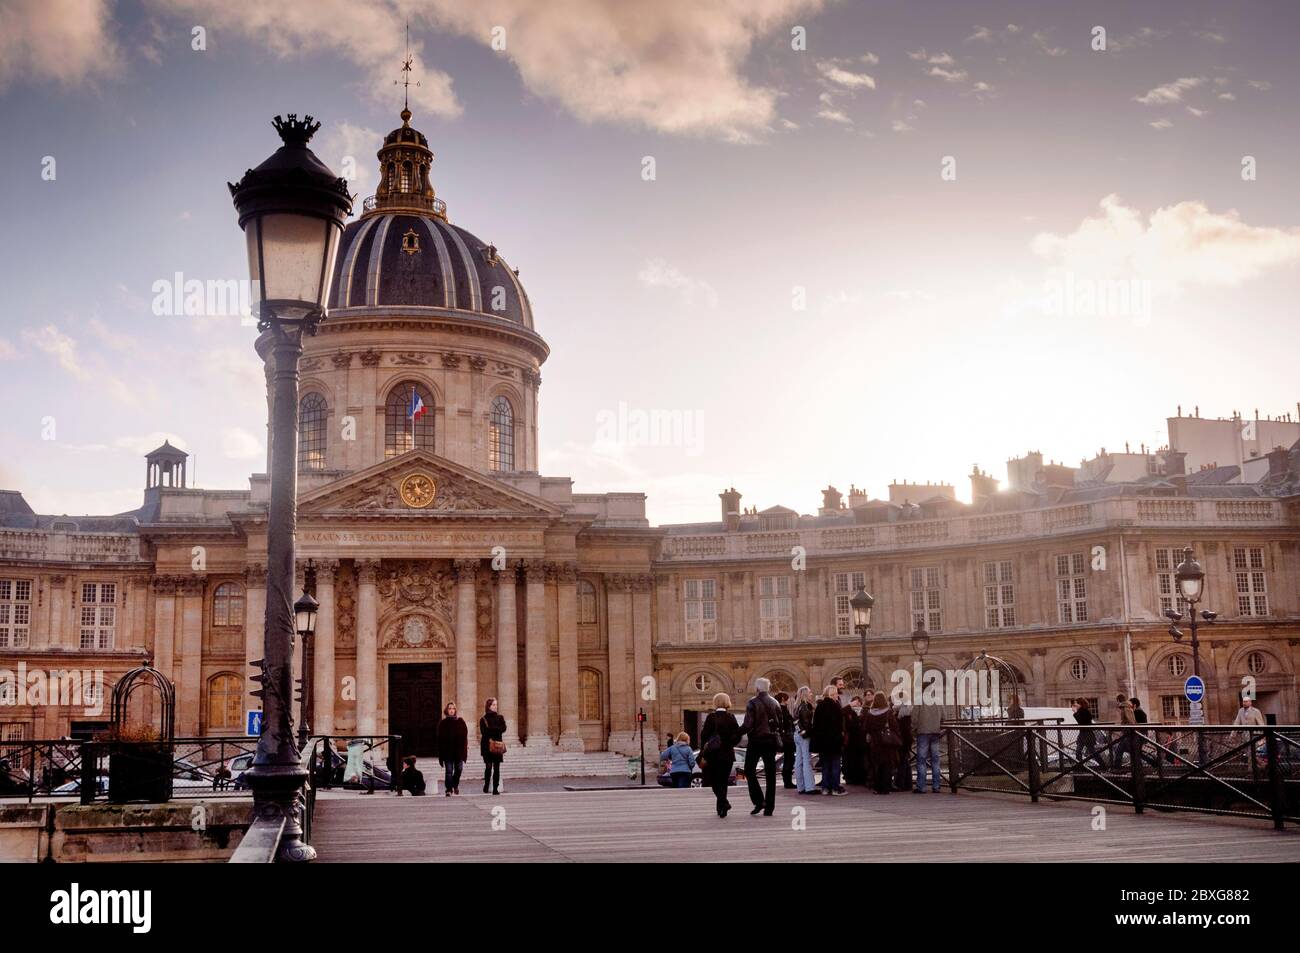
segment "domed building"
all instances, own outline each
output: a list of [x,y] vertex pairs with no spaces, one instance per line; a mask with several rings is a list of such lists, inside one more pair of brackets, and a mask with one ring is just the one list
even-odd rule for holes
[[[538,473],[540,371],[549,354],[518,273],[497,248],[456,223],[433,185],[433,153],[407,111],[378,151],[379,185],[341,237],[325,323],[305,341],[299,402],[298,585],[313,577],[320,608],[315,635],[296,665],[312,673],[307,719],[316,735],[401,735],[405,752],[431,756],[437,715],[453,699],[472,727],[490,696],[509,722],[507,773],[617,773],[641,746],[637,713],[645,711],[645,752],[652,759],[665,729],[693,734],[720,690],[739,708],[761,676],[783,691],[845,679],[882,688],[916,661],[911,634],[922,627],[931,635],[926,666],[954,671],[986,649],[1006,662],[1026,707],[1060,707],[1081,696],[1108,722],[1117,693],[1143,695],[1155,722],[1190,718],[1181,686],[1191,656],[1167,635],[1175,567],[1191,544],[1206,565],[1206,604],[1219,614],[1200,661],[1210,720],[1231,720],[1243,678],[1257,689],[1260,708],[1286,724],[1300,719],[1300,421],[1256,419],[1248,447],[1238,419],[1168,418],[1171,451],[1103,454],[1077,468],[1045,462],[1038,452],[1008,463],[1008,491],[976,467],[968,505],[947,484],[895,483],[885,501],[827,486],[814,516],[781,506],[743,509],[739,490],[723,491],[718,521],[650,527],[643,493],[574,493],[570,478]],[[87,735],[105,726],[104,699],[122,673],[147,658],[176,684],[178,737],[243,735],[264,631],[269,478],[254,473],[244,491],[189,486],[185,452],[166,443],[148,455],[143,506],[116,516],[37,515],[17,491],[0,489],[0,741]],[[23,664],[29,671],[102,673],[98,704],[23,703],[4,676]],[[866,671],[848,600],[862,586],[876,597]],[[1222,468],[1187,455],[1203,444],[1242,462]]]

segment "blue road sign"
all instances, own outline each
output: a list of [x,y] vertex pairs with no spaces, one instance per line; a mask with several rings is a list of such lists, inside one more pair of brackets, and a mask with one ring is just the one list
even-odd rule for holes
[[1203,699],[1205,692],[1205,684],[1202,678],[1196,675],[1191,675],[1186,679],[1184,688],[1185,696],[1190,702],[1198,702]]
[[247,710],[246,715],[246,735],[250,737],[258,737],[262,732],[262,720],[263,712],[260,710]]

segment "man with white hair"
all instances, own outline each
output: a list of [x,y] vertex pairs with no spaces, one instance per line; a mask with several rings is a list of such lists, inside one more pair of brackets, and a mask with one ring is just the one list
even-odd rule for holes
[[[776,752],[782,748],[782,717],[779,703],[769,695],[770,681],[765,678],[758,678],[755,683],[756,693],[747,703],[744,721],[740,729],[740,736],[748,736],[744,768],[750,797],[754,806],[751,815],[756,815],[761,811],[767,816],[772,816],[775,808]],[[757,768],[761,758],[767,787],[765,796],[758,783]]]

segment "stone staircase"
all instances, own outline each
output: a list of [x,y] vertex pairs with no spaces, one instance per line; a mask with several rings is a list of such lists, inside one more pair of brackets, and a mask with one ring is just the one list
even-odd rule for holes
[[[506,752],[501,768],[501,779],[524,778],[596,777],[626,777],[628,772],[628,758],[612,752],[595,752],[541,751],[517,745]],[[470,751],[462,776],[461,789],[481,784],[485,768],[476,746]],[[416,762],[428,782],[436,777],[441,785],[443,771],[435,758],[421,758]],[[656,771],[656,766],[648,762],[647,771]]]

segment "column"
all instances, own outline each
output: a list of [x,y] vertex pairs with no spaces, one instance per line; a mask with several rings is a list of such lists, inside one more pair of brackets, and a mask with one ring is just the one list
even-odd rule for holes
[[335,576],[339,566],[339,560],[323,559],[317,563],[316,598],[319,604],[313,650],[313,705],[314,723],[311,727],[314,734],[326,735],[334,733],[335,699],[338,695],[335,667],[335,601],[334,596]]
[[519,742],[518,709],[518,661],[516,595],[517,561],[508,561],[505,568],[497,573],[497,689],[498,711],[506,719],[507,727],[504,739],[508,744]]
[[[651,595],[653,584],[653,577],[647,574],[634,576],[632,594],[632,653],[633,657],[632,706],[634,714],[638,708],[643,708],[648,716],[644,729],[648,759],[657,756],[658,737],[655,727],[655,712],[659,686],[653,681],[646,683],[646,678],[655,678],[652,656]],[[634,723],[637,733],[637,744],[640,751],[640,727]],[[647,698],[646,684],[654,689]]]
[[155,595],[155,613],[153,666],[165,677],[171,681],[175,682],[174,661],[176,578],[171,576],[159,576],[152,581]]
[[526,657],[525,686],[527,721],[527,747],[549,749],[554,745],[549,733],[548,718],[549,697],[548,693],[549,643],[547,638],[545,612],[545,564],[540,560],[527,560],[524,565],[526,585],[525,618],[525,647]]
[[196,736],[200,735],[202,688],[202,633],[203,607],[206,578],[202,576],[188,576],[180,583],[181,616],[181,653],[179,677],[176,687],[176,731],[178,736]]
[[456,650],[456,678],[455,699],[460,715],[468,725],[475,724],[477,718],[482,712],[477,679],[477,630],[475,584],[480,561],[472,559],[455,560],[454,569],[457,582],[456,589],[456,613],[455,628]]
[[361,735],[373,735],[377,734],[378,602],[376,588],[379,560],[366,559],[357,561],[358,585],[356,651],[356,734]]
[[628,657],[631,620],[631,580],[628,576],[614,575],[605,577],[607,595],[610,722],[609,750],[625,753],[635,753],[637,748],[632,729]]
[[245,570],[245,650],[246,672],[245,709],[256,709],[261,707],[261,701],[249,694],[260,686],[251,680],[251,676],[260,674],[260,669],[252,663],[264,656],[265,603],[266,599],[266,566],[262,564],[251,564]]
[[577,619],[577,566],[573,562],[559,565],[557,578],[558,586],[559,689],[560,703],[560,737],[557,746],[564,751],[584,751],[579,726],[579,694]]
[[[31,647],[41,649],[48,648],[56,651],[64,645],[67,614],[67,587],[68,577],[64,575],[54,575],[49,577],[50,604],[49,609],[49,622],[47,633],[43,638],[37,626],[32,624],[29,639]],[[68,645],[79,647],[79,638],[72,642]]]

